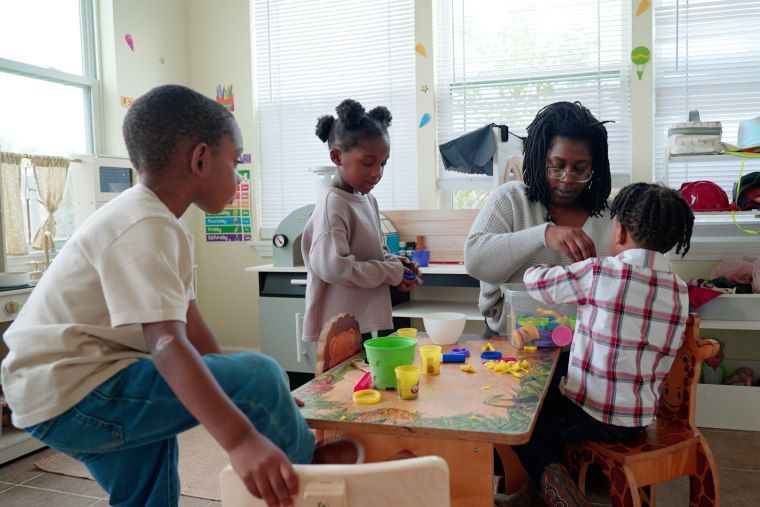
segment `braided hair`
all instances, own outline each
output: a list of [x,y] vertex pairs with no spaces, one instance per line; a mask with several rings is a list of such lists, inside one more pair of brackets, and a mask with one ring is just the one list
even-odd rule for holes
[[694,215],[690,206],[678,191],[660,185],[648,183],[633,183],[623,188],[614,199],[610,211],[611,217],[617,216],[618,221],[641,247],[663,253],[670,251],[675,245],[677,255],[682,248],[682,258],[689,251]]
[[611,188],[610,165],[608,155],[607,133],[604,123],[596,119],[588,109],[577,102],[557,102],[543,107],[538,113],[527,129],[528,134],[524,146],[523,175],[527,187],[526,194],[531,202],[540,202],[546,206],[549,201],[549,188],[546,178],[546,158],[555,137],[561,137],[576,142],[581,141],[587,143],[592,159],[592,177],[585,187],[580,199],[582,207],[592,216],[599,216],[606,207]]
[[352,99],[345,99],[336,107],[337,119],[331,115],[326,115],[319,118],[316,127],[316,134],[322,142],[327,142],[329,149],[337,148],[342,151],[348,151],[364,139],[379,136],[387,136],[392,117],[390,111],[385,106],[377,106],[365,114],[365,109],[360,103]]

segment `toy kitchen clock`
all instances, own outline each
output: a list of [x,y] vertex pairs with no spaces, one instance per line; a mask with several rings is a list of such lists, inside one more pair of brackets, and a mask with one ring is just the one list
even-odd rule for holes
[[309,204],[293,211],[284,219],[280,223],[275,231],[272,241],[274,246],[273,253],[273,265],[277,267],[285,267],[302,266],[304,263],[301,251],[301,238],[308,219],[315,208],[315,204]]

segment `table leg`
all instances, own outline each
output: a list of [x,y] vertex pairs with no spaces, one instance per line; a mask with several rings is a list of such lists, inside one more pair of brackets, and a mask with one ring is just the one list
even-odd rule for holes
[[449,468],[451,506],[456,507],[493,507],[493,445],[486,442],[477,442],[402,435],[382,434],[363,432],[338,432],[325,430],[325,442],[343,436],[350,436],[362,442],[366,450],[366,462],[375,462],[398,458],[409,452],[414,456],[437,455],[445,459]]
[[503,493],[510,494],[519,490],[527,479],[527,474],[517,456],[509,445],[498,444],[494,446],[502,462],[505,474],[505,487]]

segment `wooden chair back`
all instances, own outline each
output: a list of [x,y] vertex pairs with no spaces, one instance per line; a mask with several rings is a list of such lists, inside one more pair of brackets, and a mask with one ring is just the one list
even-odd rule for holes
[[717,468],[710,449],[695,424],[695,410],[697,383],[703,360],[718,354],[720,346],[716,340],[699,338],[699,314],[693,313],[688,317],[684,341],[678,351],[660,396],[657,417],[642,434],[624,441],[610,442],[584,442],[568,445],[565,455],[565,463],[581,490],[585,491],[585,479],[588,466],[593,463],[598,466],[607,479],[613,506],[626,506],[655,505],[656,483],[684,476],[690,478],[690,505],[720,505],[720,489]]
[[359,323],[351,314],[342,313],[331,318],[325,323],[318,339],[315,375],[319,375],[356,354],[362,350],[362,340]]
[[[377,507],[395,506],[414,507],[421,505],[450,506],[449,487],[449,470],[445,460],[437,456],[426,456],[383,462],[348,465],[293,465],[299,478],[299,490],[293,507],[310,507],[322,505]],[[222,507],[264,507],[266,503],[252,495],[229,464],[220,474],[221,502]]]

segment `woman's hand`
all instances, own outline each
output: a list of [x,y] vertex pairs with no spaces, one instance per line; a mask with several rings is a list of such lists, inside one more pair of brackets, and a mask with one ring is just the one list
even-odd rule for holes
[[595,245],[589,236],[581,229],[576,227],[550,225],[546,228],[545,239],[547,247],[560,252],[570,259],[571,262],[578,262],[596,256]]

